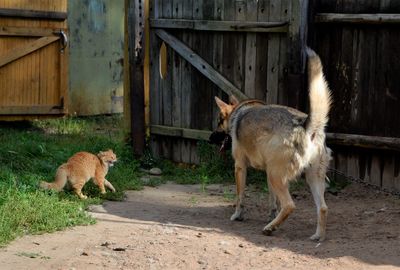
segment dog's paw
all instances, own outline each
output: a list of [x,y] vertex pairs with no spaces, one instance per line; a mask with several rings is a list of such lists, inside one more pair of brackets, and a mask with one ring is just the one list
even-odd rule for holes
[[321,235],[317,233],[313,235],[309,238],[314,241],[318,241],[321,242],[325,240],[325,236],[323,235]]
[[241,212],[237,211],[231,216],[230,220],[233,221],[243,221],[244,219],[242,215],[241,211],[239,211]]
[[262,233],[267,236],[271,236],[273,232],[274,230],[275,232],[275,228],[266,226],[263,230]]

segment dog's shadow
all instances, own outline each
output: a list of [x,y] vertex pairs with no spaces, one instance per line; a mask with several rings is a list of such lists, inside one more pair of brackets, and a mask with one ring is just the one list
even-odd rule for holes
[[[316,224],[316,210],[311,196],[305,189],[295,196],[296,209],[286,222],[270,237],[262,235],[262,228],[266,225],[267,217],[267,201],[265,193],[252,193],[246,200],[245,220],[232,222],[228,219],[234,211],[233,200],[227,197],[225,192],[209,190],[202,192],[200,186],[184,186],[169,183],[156,188],[146,188],[142,191],[129,191],[125,202],[107,202],[102,206],[108,214],[125,218],[116,222],[168,224],[170,226],[186,227],[198,231],[214,231],[223,234],[238,236],[260,247],[285,249],[298,254],[304,254],[322,259],[346,257],[350,256],[365,263],[373,265],[391,265],[400,266],[400,258],[394,249],[398,234],[393,227],[393,236],[385,235],[390,229],[389,227],[379,233],[379,224],[367,224],[347,210],[353,204],[358,202],[341,198],[347,194],[337,196],[327,195],[327,202],[329,207],[329,214],[326,241],[320,244],[307,238],[314,233]],[[400,220],[399,215],[396,220],[391,222],[399,224]],[[364,205],[365,209],[369,210],[371,205]],[[361,208],[357,211],[361,213],[365,210]],[[372,227],[376,231],[370,231]],[[379,235],[383,237],[375,237]]]

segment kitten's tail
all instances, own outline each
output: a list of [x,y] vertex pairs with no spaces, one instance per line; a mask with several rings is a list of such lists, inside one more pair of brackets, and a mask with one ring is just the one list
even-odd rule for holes
[[40,182],[40,188],[45,189],[52,189],[57,191],[61,191],[63,189],[67,182],[68,176],[68,170],[65,163],[58,168],[58,169],[56,173],[55,180],[54,182],[50,183],[43,181]]

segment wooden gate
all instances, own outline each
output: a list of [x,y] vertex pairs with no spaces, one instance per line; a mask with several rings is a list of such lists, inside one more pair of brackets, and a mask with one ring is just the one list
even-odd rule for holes
[[[246,1],[220,0],[151,0],[150,5],[150,67],[150,121],[151,145],[154,154],[181,162],[197,163],[196,139],[207,139],[210,133],[216,126],[217,110],[213,96],[219,96],[226,100],[228,95],[233,94],[240,98],[255,98],[264,100],[269,103],[277,103],[300,107],[303,102],[301,94],[304,66],[305,22],[308,1],[298,0],[250,0]],[[167,70],[162,79],[160,75],[160,68],[166,60]],[[167,47],[166,59],[160,51],[163,42]],[[290,92],[293,88],[299,91]]]
[[67,61],[68,57],[67,46],[67,0],[42,0],[34,1],[12,0],[0,0],[0,120],[6,120],[23,119],[31,117],[66,114],[67,103],[67,76],[68,66]]

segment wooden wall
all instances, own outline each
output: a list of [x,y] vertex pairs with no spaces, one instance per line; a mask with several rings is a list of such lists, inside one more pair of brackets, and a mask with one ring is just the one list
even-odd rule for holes
[[[313,28],[314,32],[309,41],[320,55],[324,64],[327,79],[334,95],[334,102],[328,129],[331,132],[386,137],[400,138],[400,53],[399,49],[400,37],[400,24],[378,23],[373,24],[359,23],[314,23]],[[350,176],[383,188],[400,191],[400,155],[398,151],[379,150],[379,149],[370,150],[354,147],[343,147],[333,146],[335,154],[334,167],[338,170]],[[322,0],[315,2],[314,13],[337,13],[341,14],[356,13],[366,13],[370,14],[381,13],[400,14],[400,2],[396,0],[363,0],[341,1]]]

